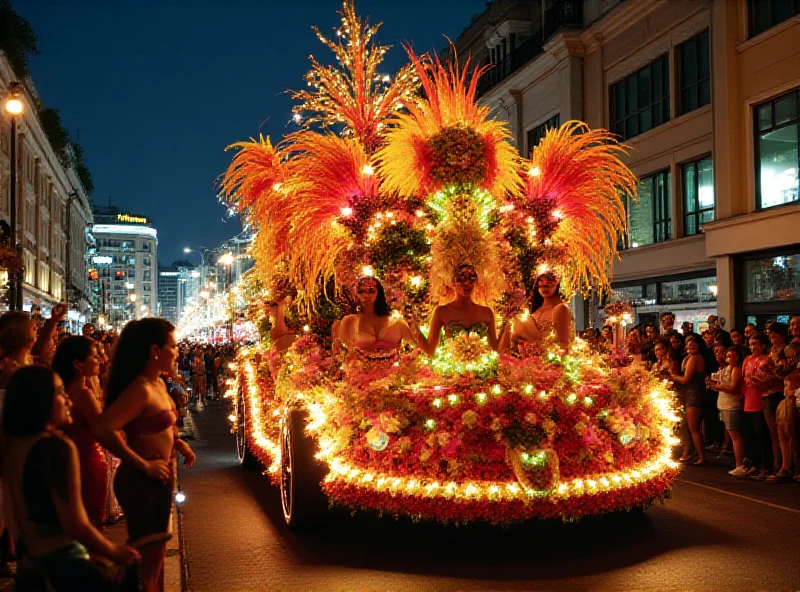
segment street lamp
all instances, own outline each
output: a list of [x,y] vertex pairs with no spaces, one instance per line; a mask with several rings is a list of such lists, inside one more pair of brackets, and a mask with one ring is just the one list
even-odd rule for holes
[[[17,82],[12,82],[9,86],[9,95],[4,104],[4,108],[10,119],[11,123],[10,148],[10,224],[11,228],[10,245],[13,252],[19,258],[17,238],[17,138],[16,121],[24,112],[24,104],[21,98],[21,85]],[[22,309],[21,267],[10,274],[9,305],[10,310],[17,311]]]
[[199,249],[193,249],[189,247],[184,247],[184,253],[188,254],[189,253],[194,252],[199,254],[201,258],[201,267],[200,284],[203,285],[205,284],[205,265],[206,267],[205,258],[205,253],[209,250],[205,247],[201,245]]
[[235,260],[234,255],[229,252],[222,255],[218,260],[226,267],[226,289],[228,290],[229,310],[229,321],[228,325],[229,329],[229,338],[232,344],[233,340],[234,318],[234,296],[232,288],[232,266]]

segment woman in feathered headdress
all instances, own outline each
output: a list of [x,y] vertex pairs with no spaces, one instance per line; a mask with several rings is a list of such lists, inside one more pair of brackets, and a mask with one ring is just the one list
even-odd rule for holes
[[[535,289],[530,312],[525,318],[515,319],[506,335],[510,338],[510,345],[520,350],[523,354],[530,348],[553,336],[558,344],[564,347],[568,346],[572,335],[571,324],[572,326],[571,312],[568,305],[562,298],[560,278],[553,271],[546,271],[538,275],[535,282]],[[508,349],[509,339],[504,339],[500,349]]]
[[467,262],[457,266],[450,284],[455,294],[453,300],[435,307],[427,337],[417,330],[419,347],[429,355],[433,356],[439,344],[443,328],[445,338],[454,339],[461,333],[474,334],[487,340],[489,345],[495,352],[499,349],[502,333],[505,329],[505,324],[499,337],[497,333],[495,315],[491,308],[479,304],[474,301],[473,296],[479,284],[479,276],[477,268]]

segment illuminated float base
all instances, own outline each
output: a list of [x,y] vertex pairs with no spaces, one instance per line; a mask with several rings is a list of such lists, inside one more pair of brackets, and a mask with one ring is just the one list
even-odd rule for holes
[[[406,404],[417,423],[393,430],[391,437],[380,430],[378,419],[367,425],[356,417],[357,427],[334,427],[333,415],[344,405],[327,388],[322,396],[318,386],[303,393],[295,392],[290,403],[308,411],[307,435],[314,438],[318,458],[326,463],[328,471],[320,486],[332,502],[355,510],[372,510],[384,514],[459,523],[478,521],[496,524],[535,519],[573,520],[588,516],[643,507],[667,499],[679,466],[671,458],[675,417],[671,395],[662,384],[647,378],[646,393],[637,400],[638,409],[647,409],[649,425],[636,428],[649,436],[637,445],[637,434],[617,425],[618,437],[607,424],[615,425],[607,416],[614,405],[600,394],[579,400],[575,392],[560,392],[546,401],[545,392],[529,384],[521,385],[520,393],[504,391],[500,384],[477,383],[488,392],[473,393],[475,386],[460,388],[457,395],[443,387],[411,393]],[[551,429],[560,434],[549,449],[519,453],[519,449],[511,450],[501,434],[478,441],[478,448],[496,456],[484,466],[465,465],[462,476],[445,476],[436,463],[426,465],[420,457],[406,457],[401,471],[385,468],[398,460],[389,445],[410,437],[412,444],[426,437],[430,441],[437,423],[451,426],[449,434],[456,434],[448,417],[478,416],[522,404],[557,408],[564,421]],[[276,389],[265,370],[265,356],[255,348],[239,354],[238,380],[230,380],[228,396],[237,400],[237,411],[230,417],[236,428],[236,419],[243,411],[248,417],[245,439],[250,452],[257,457],[275,484],[281,484],[281,421],[288,407],[280,392],[288,385]],[[569,450],[587,439],[586,435],[579,438],[572,432],[586,430],[598,416],[604,418],[606,455],[618,465],[607,471],[592,470],[604,463],[592,458],[577,467]],[[465,445],[457,458],[465,463],[475,449]],[[529,481],[524,470],[520,471],[519,458],[533,469]],[[495,474],[496,478],[467,478],[470,473]],[[572,428],[570,413],[582,419],[578,430]],[[537,470],[552,463],[542,482]],[[584,396],[587,388],[576,384],[574,390]],[[588,354],[581,359],[581,366],[591,365]],[[341,432],[348,429],[357,431],[343,439]],[[506,447],[506,459],[496,459]],[[629,368],[614,372],[637,372]],[[603,438],[590,435],[597,442]]]

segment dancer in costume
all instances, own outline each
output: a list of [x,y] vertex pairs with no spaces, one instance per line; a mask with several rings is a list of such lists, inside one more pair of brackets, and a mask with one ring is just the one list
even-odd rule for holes
[[287,325],[285,315],[286,308],[290,305],[292,299],[290,295],[278,297],[269,303],[269,313],[272,323],[272,327],[270,330],[270,337],[272,341],[271,349],[278,352],[282,352],[288,349],[294,342],[296,338],[295,332]]
[[402,340],[416,344],[417,340],[408,326],[402,319],[392,319],[383,286],[376,278],[365,276],[358,279],[356,286],[356,295],[361,309],[358,313],[349,315],[343,318],[338,328],[338,338],[347,346],[363,351],[374,351],[395,352],[399,347]]
[[527,319],[523,320],[518,319],[513,322],[511,331],[509,333],[511,346],[515,349],[519,348],[521,354],[525,355],[529,345],[538,344],[553,334],[557,343],[563,347],[567,347],[571,339],[571,315],[569,307],[561,298],[559,278],[550,271],[537,276],[531,314]]
[[433,356],[439,343],[442,328],[444,328],[446,338],[453,338],[461,332],[476,333],[488,339],[489,345],[494,351],[498,351],[500,340],[497,335],[495,316],[491,308],[475,303],[472,298],[473,292],[478,282],[478,273],[471,264],[458,265],[454,279],[456,298],[445,305],[440,305],[435,308],[432,319],[428,339],[418,331],[418,341],[421,349],[429,356]]

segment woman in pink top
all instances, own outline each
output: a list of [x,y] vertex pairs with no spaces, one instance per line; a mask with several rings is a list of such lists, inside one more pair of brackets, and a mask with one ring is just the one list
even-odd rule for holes
[[772,445],[770,432],[763,414],[762,397],[768,394],[764,388],[764,367],[768,364],[769,360],[767,353],[770,343],[766,336],[762,333],[756,332],[751,335],[748,343],[752,353],[743,362],[745,433],[745,445],[748,450],[748,455],[754,462],[747,472],[747,476],[754,476],[761,480],[766,479],[772,464]]

